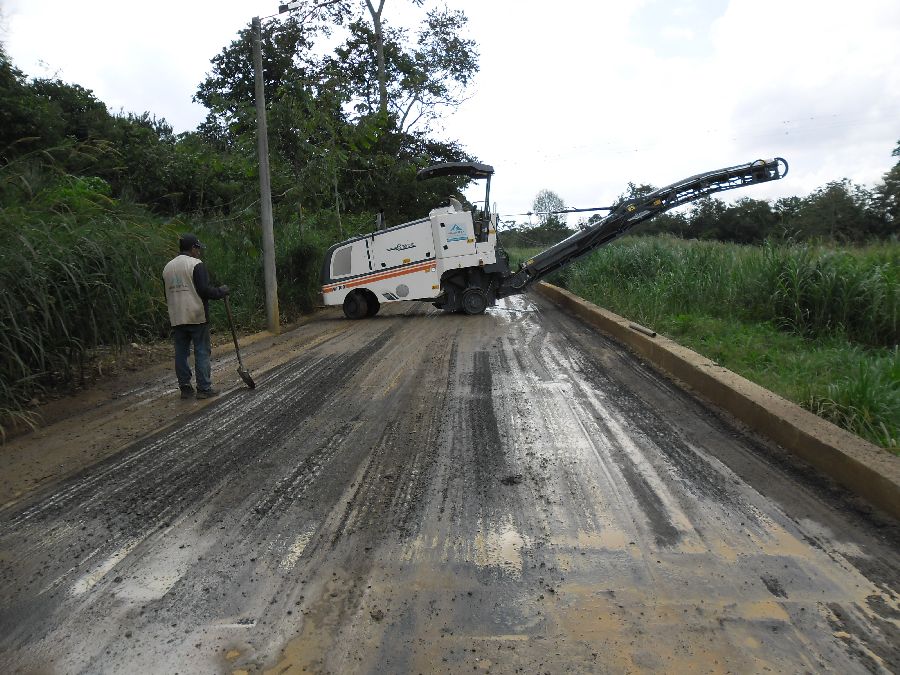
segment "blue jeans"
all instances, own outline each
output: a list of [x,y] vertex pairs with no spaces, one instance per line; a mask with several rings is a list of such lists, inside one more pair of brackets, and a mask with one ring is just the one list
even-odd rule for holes
[[197,389],[201,391],[212,389],[210,360],[211,352],[210,334],[208,324],[204,323],[173,326],[175,351],[175,367],[178,383],[181,388],[191,387],[192,372],[189,365],[189,357],[192,344],[194,351],[194,360],[196,372]]

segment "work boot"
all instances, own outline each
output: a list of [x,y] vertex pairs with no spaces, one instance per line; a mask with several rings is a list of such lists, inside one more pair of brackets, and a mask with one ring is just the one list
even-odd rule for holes
[[180,385],[181,399],[186,399],[194,397],[194,391],[193,387],[189,385],[181,386]]
[[196,393],[196,399],[204,399],[211,398],[217,396],[220,392],[214,389],[207,390],[198,390]]

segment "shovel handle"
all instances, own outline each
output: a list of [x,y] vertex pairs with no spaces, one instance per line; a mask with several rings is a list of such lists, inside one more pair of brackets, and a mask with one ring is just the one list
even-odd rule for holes
[[230,306],[229,298],[226,294],[223,299],[225,306],[229,325],[235,346],[236,354],[239,365],[243,368],[238,342],[235,330],[232,312]]

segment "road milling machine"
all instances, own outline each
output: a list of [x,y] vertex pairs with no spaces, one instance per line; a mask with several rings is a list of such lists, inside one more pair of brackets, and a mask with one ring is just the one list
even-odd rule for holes
[[497,214],[490,211],[490,181],[494,171],[491,166],[474,162],[437,164],[420,170],[416,177],[421,180],[442,176],[462,176],[487,182],[483,208],[466,209],[456,198],[449,198],[449,204],[432,210],[427,217],[352,238],[332,246],[325,255],[321,275],[323,304],[342,305],[345,316],[354,320],[376,315],[382,303],[405,301],[428,301],[445,311],[479,315],[501,298],[526,291],[534,283],[585,254],[616,239],[644,221],[673,208],[719,192],[779,179],[787,175],[788,163],[779,157],[701,173],[614,206],[609,214],[512,269],[497,235]]

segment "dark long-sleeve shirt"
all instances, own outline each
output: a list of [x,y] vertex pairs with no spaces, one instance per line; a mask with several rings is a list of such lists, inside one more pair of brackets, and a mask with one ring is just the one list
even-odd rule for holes
[[208,273],[204,263],[200,261],[193,269],[193,274],[192,274],[194,285],[198,295],[202,299],[207,323],[209,320],[209,314],[208,301],[211,299],[220,299],[226,296],[218,287],[210,285]]

